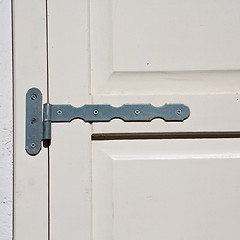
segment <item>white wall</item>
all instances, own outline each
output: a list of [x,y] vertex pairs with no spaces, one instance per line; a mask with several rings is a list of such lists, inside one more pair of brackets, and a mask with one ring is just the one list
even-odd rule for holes
[[8,240],[12,239],[13,197],[13,122],[12,93],[12,61],[11,18],[11,0],[0,0],[0,240]]

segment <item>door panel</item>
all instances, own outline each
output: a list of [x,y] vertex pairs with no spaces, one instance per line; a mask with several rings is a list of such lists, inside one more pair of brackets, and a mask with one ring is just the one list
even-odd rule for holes
[[117,141],[93,142],[92,155],[93,193],[93,240],[130,240],[163,239],[170,240],[183,239],[187,240],[198,239],[214,240],[239,239],[240,210],[239,201],[240,197],[239,176],[240,163],[239,140],[151,140],[135,141]]
[[176,0],[169,1],[165,0],[158,1],[154,0],[128,1],[111,0],[101,1],[92,0],[90,4],[90,35],[91,57],[91,92],[93,103],[109,103],[116,106],[126,103],[151,103],[158,106],[168,103],[183,103],[189,106],[191,110],[191,117],[183,123],[164,123],[158,119],[151,123],[123,123],[117,120],[110,123],[101,123],[93,124],[93,133],[114,132],[123,132],[202,131],[239,131],[239,112],[232,109],[239,109],[240,70],[240,54],[238,41],[240,36],[240,22],[236,20],[239,16],[238,10],[240,6],[240,2],[233,0],[229,1],[223,0],[215,2],[209,1],[188,1],[180,2]]
[[[240,2],[235,0],[228,1],[224,0],[216,1],[188,1],[180,2],[176,0],[143,0],[139,1],[135,0],[130,1],[124,0],[108,0],[102,1],[92,0],[90,4],[90,20],[92,73],[93,93],[108,93],[112,90],[129,91],[128,81],[134,84],[134,88],[144,90],[151,87],[166,88],[164,83],[168,79],[173,80],[166,85],[175,88],[184,80],[191,79],[186,83],[199,81],[202,76],[210,82],[213,76],[218,83],[224,77],[216,71],[231,70],[239,70],[240,64],[240,53],[239,45],[240,31],[239,12]],[[202,71],[196,75],[191,71],[198,71]],[[144,82],[141,89],[139,82]],[[220,87],[215,84],[216,89]]]

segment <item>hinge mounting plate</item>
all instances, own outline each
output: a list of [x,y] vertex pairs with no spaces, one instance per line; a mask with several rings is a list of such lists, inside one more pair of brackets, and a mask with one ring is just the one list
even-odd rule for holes
[[125,104],[120,107],[116,107],[106,104],[87,104],[81,107],[76,108],[71,105],[53,105],[48,103],[42,104],[42,94],[40,90],[36,88],[30,88],[26,95],[26,150],[29,155],[37,155],[41,149],[41,140],[51,140],[51,122],[69,122],[75,119],[81,119],[88,123],[99,122],[108,122],[115,118],[119,118],[126,122],[149,122],[156,118],[160,118],[166,121],[183,121],[190,116],[190,110],[185,104],[166,104],[160,107],[156,107],[150,104]]

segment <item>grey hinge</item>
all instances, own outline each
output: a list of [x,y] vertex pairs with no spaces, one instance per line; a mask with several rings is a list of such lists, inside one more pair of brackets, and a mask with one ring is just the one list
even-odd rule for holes
[[37,155],[41,149],[41,142],[45,140],[50,142],[51,138],[51,122],[69,122],[75,119],[81,119],[88,123],[97,122],[108,122],[115,118],[119,118],[126,122],[149,122],[156,118],[160,118],[166,121],[175,121],[182,122],[190,116],[190,111],[188,107],[182,104],[166,104],[160,107],[155,107],[150,104],[126,104],[119,107],[112,107],[111,105],[103,104],[88,104],[77,108],[70,105],[53,105],[46,102],[42,107],[42,94],[40,90],[36,88],[30,88],[26,95],[26,150],[29,155]]

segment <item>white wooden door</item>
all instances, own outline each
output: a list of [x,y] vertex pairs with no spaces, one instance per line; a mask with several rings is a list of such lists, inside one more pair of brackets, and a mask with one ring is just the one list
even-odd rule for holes
[[[191,113],[190,118],[183,122],[167,122],[157,119],[149,123],[126,123],[116,119],[108,123],[95,123],[90,125],[79,120],[64,124],[55,123],[52,127],[52,143],[48,153],[46,148],[36,157],[29,157],[24,152],[23,133],[17,133],[16,172],[16,188],[21,190],[16,199],[15,235],[17,240],[27,239],[27,235],[35,239],[132,240],[161,239],[172,240],[181,239],[238,240],[240,236],[240,190],[239,186],[240,178],[240,140],[232,138],[222,138],[240,130],[239,96],[240,82],[240,16],[239,12],[240,2],[233,0],[206,1],[150,0],[80,0],[51,0],[38,2],[39,6],[31,5],[32,12],[23,17],[20,13],[29,10],[30,0],[21,0],[25,5],[17,5],[15,9],[17,14],[16,27],[16,75],[17,93],[21,93],[33,86],[39,87],[52,104],[71,104],[77,107],[87,103],[105,103],[119,106],[125,103],[150,103],[156,106],[160,106],[166,103],[182,103],[190,107]],[[21,46],[28,50],[28,59],[35,53],[44,56],[42,62],[28,62],[32,71],[26,70],[25,54],[21,52]],[[161,137],[164,132],[173,134],[173,138],[188,132],[194,133],[192,139],[152,139]],[[31,30],[27,34],[30,39],[28,46],[25,42],[28,38],[19,31],[24,24],[23,19],[36,20],[27,24]],[[17,111],[17,131],[25,123],[21,113]],[[209,139],[213,132],[221,132],[221,138]],[[28,83],[20,86],[19,79],[23,79],[27,73]],[[204,139],[198,139],[200,132],[210,132]],[[26,213],[24,203],[27,199],[31,211]],[[21,230],[28,223],[32,229]],[[23,109],[23,102],[17,109]],[[34,201],[40,196],[39,201]]]

